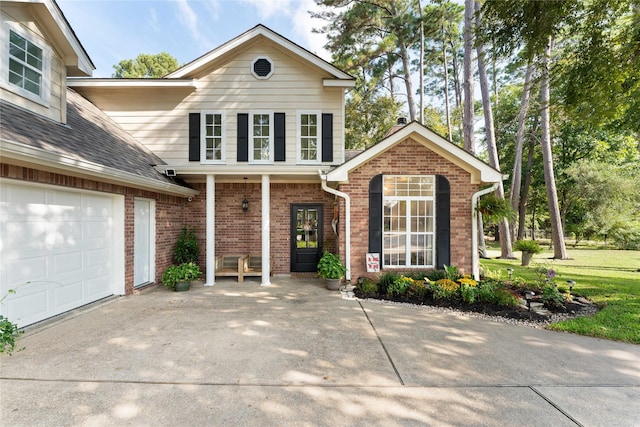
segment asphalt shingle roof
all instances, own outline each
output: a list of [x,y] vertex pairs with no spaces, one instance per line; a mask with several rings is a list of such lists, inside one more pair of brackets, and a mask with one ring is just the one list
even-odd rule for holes
[[67,125],[61,124],[12,105],[0,101],[0,135],[3,139],[58,154],[108,167],[165,183],[178,183],[154,169],[154,165],[166,164],[162,160],[125,131],[100,109],[71,89],[67,89]]

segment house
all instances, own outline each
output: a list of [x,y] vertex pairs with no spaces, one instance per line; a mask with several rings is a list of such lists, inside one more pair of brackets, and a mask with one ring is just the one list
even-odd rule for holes
[[[136,287],[156,282],[171,260],[171,247],[183,223],[195,226],[202,251],[199,263],[205,272],[205,285],[215,285],[215,256],[231,254],[260,255],[262,285],[270,285],[272,274],[313,275],[323,250],[337,251],[348,265],[347,279],[367,275],[367,254],[378,254],[381,270],[429,269],[451,264],[470,274],[476,270],[473,206],[486,185],[501,182],[501,173],[416,122],[401,127],[379,144],[353,157],[344,148],[344,98],[355,82],[351,76],[260,24],[161,79],[92,79],[90,61],[53,0],[35,4],[3,7],[3,27],[15,27],[32,38],[35,46],[51,51],[51,72],[46,76],[58,114],[16,85],[17,78],[3,85],[1,186],[2,291],[29,281],[1,310],[25,325],[105,296],[132,293]],[[86,278],[77,274],[73,262],[77,257],[88,270]],[[87,235],[86,250],[78,242],[82,229]],[[31,315],[30,307],[39,302],[41,315]],[[66,35],[47,40],[56,30]]]

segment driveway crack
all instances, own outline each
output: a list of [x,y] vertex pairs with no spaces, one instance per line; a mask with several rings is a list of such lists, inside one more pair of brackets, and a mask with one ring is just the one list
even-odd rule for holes
[[367,313],[359,300],[358,302],[365,316],[372,328],[376,336],[386,355],[400,383],[403,387],[405,384],[395,364],[384,343]]
[[582,424],[570,415],[564,410],[554,402],[543,394],[542,392],[538,390],[533,386],[529,386],[530,389],[556,409],[566,417],[577,425],[577,426],[584,427],[583,424]]

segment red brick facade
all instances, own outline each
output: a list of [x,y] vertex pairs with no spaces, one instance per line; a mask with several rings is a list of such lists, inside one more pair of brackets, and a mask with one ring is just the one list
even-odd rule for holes
[[[451,193],[450,199],[451,237],[451,264],[457,266],[461,272],[470,274],[472,270],[471,207],[471,197],[478,189],[477,185],[470,184],[470,174],[411,138],[400,142],[387,151],[374,158],[349,174],[349,182],[340,186],[339,190],[350,195],[351,201],[351,280],[367,275],[366,270],[365,258],[368,251],[369,217],[369,184],[372,178],[378,174],[393,175],[443,175],[449,180]],[[344,202],[341,201],[340,212],[341,236],[344,232]],[[340,253],[344,255],[345,247],[344,239],[340,239]]]

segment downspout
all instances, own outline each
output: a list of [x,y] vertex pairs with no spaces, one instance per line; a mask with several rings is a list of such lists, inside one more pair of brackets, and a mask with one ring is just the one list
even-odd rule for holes
[[479,191],[473,194],[471,199],[472,203],[472,264],[473,276],[475,280],[479,280],[479,265],[478,242],[478,224],[477,205],[480,197],[494,191],[499,187],[499,183],[495,183],[490,187]]
[[350,255],[351,251],[350,226],[350,198],[348,194],[339,191],[328,186],[326,180],[327,179],[326,175],[319,171],[323,190],[329,193],[345,199],[345,250],[346,280],[349,283],[351,279],[350,266],[351,259]]

